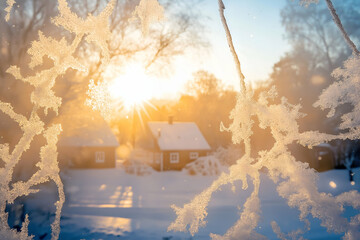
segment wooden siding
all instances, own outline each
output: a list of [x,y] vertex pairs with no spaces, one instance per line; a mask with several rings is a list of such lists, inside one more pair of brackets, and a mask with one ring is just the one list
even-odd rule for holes
[[[59,161],[61,167],[84,168],[114,168],[116,160],[115,153],[115,147],[59,147]],[[104,162],[96,162],[96,152],[104,152]]]
[[[159,152],[157,153],[162,153],[163,165],[163,171],[174,170],[181,170],[189,163],[195,160],[197,159],[190,159],[190,152],[197,152],[199,153],[199,157],[206,156],[209,152],[204,150],[200,150],[182,151],[175,150],[173,151],[165,151]],[[170,160],[170,154],[173,153],[179,153],[179,162],[177,163],[171,163]],[[159,162],[153,161],[152,167],[157,171],[161,171],[161,163]],[[154,152],[154,156],[155,154],[157,152]]]

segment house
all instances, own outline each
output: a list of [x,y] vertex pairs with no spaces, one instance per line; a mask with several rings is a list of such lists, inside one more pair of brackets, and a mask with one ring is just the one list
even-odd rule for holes
[[336,157],[336,151],[334,147],[327,143],[322,143],[313,147],[313,152],[315,156],[313,159],[314,159],[314,168],[318,171],[320,172],[327,171],[332,169],[341,164],[337,164]]
[[298,161],[309,163],[309,167],[321,172],[329,170],[336,168],[336,156],[333,148],[330,144],[326,143],[322,143],[311,148],[295,144],[289,146],[289,148],[292,154],[296,159]]
[[172,117],[170,117],[168,122],[148,122],[147,124],[150,134],[151,144],[150,144],[153,157],[149,164],[158,171],[173,170],[181,170],[185,165],[201,156],[205,156],[210,152],[211,148],[197,126],[194,122],[173,122]]
[[114,168],[116,161],[116,149],[119,145],[115,135],[102,117],[90,109],[89,111],[72,112],[72,114],[68,114],[62,115],[62,118],[60,122],[62,125],[63,131],[59,137],[58,148],[60,166],[64,167],[83,168]]
[[360,166],[359,153],[360,155],[360,148],[357,141],[345,140],[346,141],[338,141],[333,143],[332,145],[328,143],[322,143],[316,146],[314,146],[314,150],[316,155],[316,159],[318,160],[318,164],[315,168],[319,171],[324,171],[336,168],[355,168]]

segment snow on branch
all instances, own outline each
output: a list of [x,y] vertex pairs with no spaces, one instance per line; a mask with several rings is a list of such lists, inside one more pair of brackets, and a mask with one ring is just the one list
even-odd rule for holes
[[[9,149],[9,144],[0,144],[0,157],[6,165],[0,169],[0,237],[8,240],[17,239],[24,240],[33,239],[33,235],[29,237],[27,228],[29,223],[28,215],[26,216],[20,232],[10,228],[8,224],[8,215],[5,210],[7,204],[12,204],[16,198],[38,192],[35,185],[52,180],[57,186],[59,199],[56,203],[55,218],[51,225],[52,231],[51,240],[59,239],[61,210],[65,201],[65,197],[57,160],[57,146],[58,136],[61,131],[61,125],[55,124],[47,127],[38,114],[38,110],[43,110],[46,115],[50,109],[57,114],[62,101],[60,97],[56,96],[53,88],[58,77],[64,74],[70,68],[82,71],[88,71],[81,64],[74,54],[83,39],[100,47],[103,58],[103,65],[109,61],[109,53],[107,41],[110,37],[109,22],[109,17],[114,8],[115,0],[111,0],[98,16],[88,15],[86,19],[79,18],[75,13],[71,12],[66,0],[59,0],[59,14],[52,22],[76,35],[70,45],[64,37],[59,41],[51,37],[47,37],[40,31],[38,35],[39,39],[33,42],[28,51],[30,58],[29,68],[33,68],[43,64],[43,57],[46,56],[54,62],[52,67],[44,70],[40,70],[32,76],[23,76],[18,66],[9,66],[7,72],[15,78],[33,86],[34,90],[31,94],[31,101],[33,105],[33,109],[29,118],[15,112],[10,103],[0,102],[0,110],[17,123],[21,128],[23,135],[11,153]],[[15,166],[18,165],[23,154],[29,147],[35,136],[42,134],[48,143],[40,148],[40,160],[37,164],[38,170],[25,182],[21,181],[13,183],[13,174]],[[9,14],[14,1],[7,1],[8,6],[7,10]]]
[[348,60],[344,62],[344,67],[334,70],[332,74],[337,81],[335,82],[322,92],[317,102],[313,105],[322,109],[330,109],[328,117],[334,116],[337,106],[347,103],[351,104],[353,108],[351,112],[345,114],[341,117],[342,121],[339,127],[339,129],[352,131],[353,133],[360,132],[359,128],[360,124],[360,98],[359,94],[360,90],[360,56],[351,56]]
[[224,14],[225,6],[222,0],[218,0],[219,11],[221,20],[226,34],[228,44],[231,52],[233,56],[234,61],[236,65],[237,71],[239,75],[240,79],[240,83],[241,91],[244,93],[246,89],[245,82],[245,77],[242,72],[241,67],[240,61],[237,54],[234,46],[233,43],[231,34],[227,24],[227,22]]
[[[53,67],[38,71],[32,76],[22,76],[20,67],[10,66],[6,71],[16,79],[32,85],[34,89],[31,95],[31,101],[33,105],[33,109],[29,118],[15,112],[10,103],[0,102],[0,110],[7,115],[21,127],[23,135],[11,153],[8,144],[0,144],[0,157],[6,165],[0,169],[0,237],[9,240],[30,240],[35,236],[29,236],[28,231],[29,220],[26,214],[20,233],[8,226],[8,215],[5,210],[7,204],[12,204],[19,196],[25,196],[37,192],[36,185],[52,180],[57,186],[59,199],[56,203],[55,218],[51,226],[52,230],[51,239],[55,240],[59,238],[61,210],[65,200],[63,185],[59,173],[56,144],[61,130],[61,125],[52,125],[46,128],[37,111],[42,109],[46,115],[50,109],[57,114],[62,102],[61,98],[56,96],[53,88],[58,77],[66,73],[69,68],[86,72],[87,70],[74,54],[83,40],[100,48],[102,57],[102,67],[109,63],[110,57],[108,42],[111,36],[109,18],[113,11],[116,0],[110,0],[101,13],[96,16],[90,14],[84,19],[79,17],[69,9],[67,0],[58,0],[58,6],[59,14],[52,20],[54,24],[74,34],[74,38],[70,44],[65,38],[58,40],[38,32],[38,40],[33,42],[27,52],[30,56],[29,68],[43,65],[44,56],[50,59],[54,62]],[[12,176],[15,167],[19,162],[24,152],[28,149],[35,136],[41,134],[46,140],[47,144],[40,149],[40,160],[37,164],[38,170],[25,182],[21,181],[13,183]],[[151,21],[163,19],[163,9],[156,0],[142,1],[134,13],[138,15],[142,21],[143,31],[146,32]],[[15,1],[7,0],[6,17],[7,22],[10,17],[10,13]],[[98,92],[93,81],[88,93],[92,95]],[[104,106],[106,99],[100,103]],[[89,102],[93,107],[95,103]]]
[[[172,206],[178,216],[167,230],[188,231],[193,235],[206,224],[207,208],[213,193],[219,190],[221,186],[241,180],[243,189],[247,188],[248,184],[247,180],[251,178],[254,188],[252,193],[245,203],[239,219],[223,236],[211,234],[212,239],[262,239],[266,238],[255,231],[261,215],[260,201],[258,195],[260,180],[260,169],[267,169],[267,174],[276,185],[278,194],[286,200],[288,205],[299,210],[299,218],[304,224],[304,229],[293,230],[289,233],[283,233],[275,221],[271,223],[274,232],[282,239],[302,239],[302,235],[311,228],[308,217],[319,219],[323,227],[332,232],[344,234],[344,239],[360,239],[360,213],[350,219],[343,216],[344,206],[349,206],[355,209],[359,209],[360,203],[360,194],[356,191],[344,193],[339,196],[335,197],[333,195],[319,192],[317,186],[318,174],[305,163],[296,161],[289,148],[290,144],[297,143],[310,147],[317,144],[335,139],[360,139],[360,102],[359,91],[360,61],[359,56],[354,56],[344,63],[344,68],[335,70],[332,75],[339,80],[324,91],[315,105],[323,109],[330,108],[329,118],[335,111],[336,107],[345,103],[351,103],[354,107],[353,111],[344,115],[340,127],[348,132],[335,135],[315,131],[301,132],[297,121],[305,115],[300,112],[301,106],[290,104],[284,97],[279,104],[270,104],[271,100],[277,94],[274,87],[268,92],[262,92],[255,100],[252,90],[244,88],[237,98],[236,104],[229,117],[233,121],[227,129],[222,124],[220,129],[232,132],[232,140],[234,144],[245,143],[245,155],[229,168],[229,173],[223,173],[206,189],[183,207]],[[250,157],[252,129],[254,124],[253,117],[258,119],[260,128],[270,130],[275,142],[271,149],[259,152],[255,158]],[[237,56],[234,52],[230,33],[223,13],[224,7],[222,0],[218,0],[220,10],[220,14],[228,39],[229,46],[234,56],[235,62],[238,66]],[[305,1],[309,3],[315,1]]]
[[331,0],[326,0],[327,5],[330,12],[332,16],[335,23],[341,32],[345,40],[348,45],[352,50],[354,54],[359,55],[360,53],[356,47],[356,46],[353,41],[352,41],[344,28],[340,19],[336,12]]

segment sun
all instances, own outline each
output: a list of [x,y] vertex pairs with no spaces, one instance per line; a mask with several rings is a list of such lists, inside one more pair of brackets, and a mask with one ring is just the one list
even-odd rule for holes
[[141,65],[135,64],[131,64],[126,67],[125,71],[117,76],[112,80],[108,86],[111,97],[115,99],[119,99],[123,104],[126,110],[131,110],[135,107],[142,107],[143,104],[151,99],[154,95],[155,90],[154,86],[154,82],[152,81],[152,77],[147,74],[145,70]]

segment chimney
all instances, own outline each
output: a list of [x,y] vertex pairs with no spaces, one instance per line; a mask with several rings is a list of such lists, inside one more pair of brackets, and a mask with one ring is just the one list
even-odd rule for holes
[[168,116],[168,124],[171,125],[173,124],[173,118],[175,117],[171,116]]

